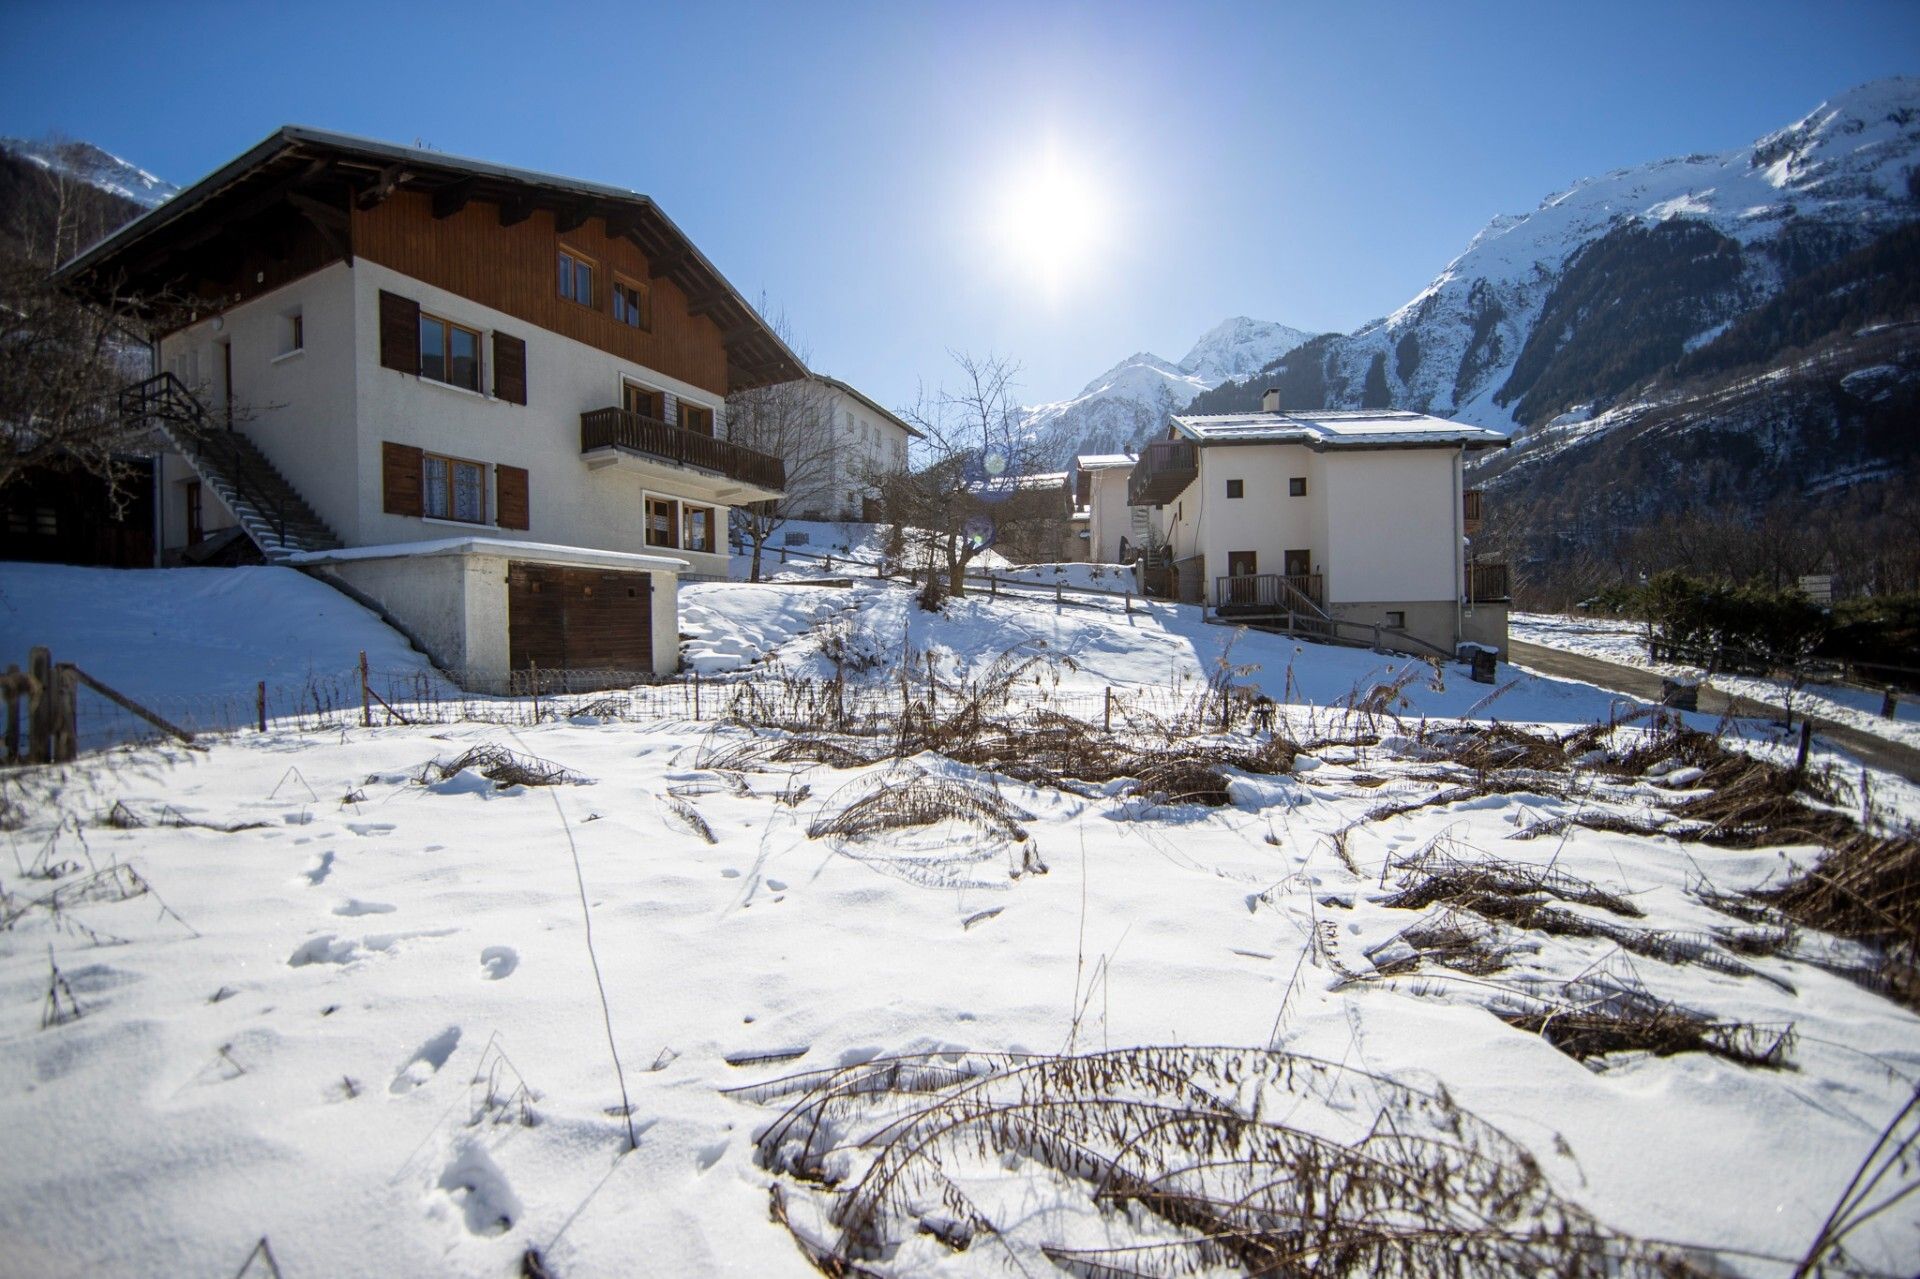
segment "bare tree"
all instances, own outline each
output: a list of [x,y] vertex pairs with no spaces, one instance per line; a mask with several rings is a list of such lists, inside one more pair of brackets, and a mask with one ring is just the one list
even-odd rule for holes
[[901,413],[923,435],[918,465],[882,479],[882,496],[891,520],[915,531],[931,569],[936,562],[945,568],[948,594],[965,595],[964,578],[969,563],[998,539],[997,515],[1005,499],[1018,491],[1014,480],[1026,473],[1034,451],[1023,429],[1023,413],[1015,395],[1019,364],[1007,357],[950,352],[958,371],[953,383],[929,392],[923,386],[916,404]]

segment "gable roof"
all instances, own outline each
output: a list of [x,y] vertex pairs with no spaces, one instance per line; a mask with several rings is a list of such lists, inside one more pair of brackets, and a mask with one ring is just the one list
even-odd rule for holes
[[1313,410],[1172,417],[1175,431],[1203,445],[1298,443],[1317,451],[1464,445],[1470,447],[1505,447],[1510,441],[1506,435],[1489,429],[1404,410],[1366,409],[1358,410]]
[[456,209],[475,199],[518,209],[549,208],[582,218],[597,216],[608,220],[610,233],[628,237],[716,323],[726,341],[731,389],[806,377],[805,365],[649,196],[620,188],[291,124],[281,128],[238,157],[75,257],[54,273],[58,281],[83,290],[121,279],[138,292],[143,262],[151,270],[150,250],[211,238],[232,221],[281,202],[320,204],[321,215],[343,214],[353,201],[382,198],[397,188],[433,193],[437,204]]
[[897,415],[846,382],[823,374],[815,373],[814,378],[824,385],[848,395],[904,431],[912,438],[923,439],[924,435]]
[[1130,468],[1139,460],[1137,454],[1121,453],[1119,454],[1089,454],[1076,456],[1074,460],[1075,470],[1084,471]]

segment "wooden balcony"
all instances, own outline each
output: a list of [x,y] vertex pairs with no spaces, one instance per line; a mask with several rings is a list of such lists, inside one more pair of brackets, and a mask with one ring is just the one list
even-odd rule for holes
[[1468,489],[1463,492],[1463,530],[1466,535],[1471,536],[1479,532],[1482,525],[1482,489]]
[[1197,451],[1195,443],[1189,440],[1155,441],[1146,445],[1129,475],[1128,486],[1128,505],[1133,506],[1156,506],[1173,499],[1197,478]]
[[1271,615],[1301,610],[1301,597],[1317,609],[1324,607],[1323,580],[1321,575],[1243,574],[1216,578],[1216,612],[1221,616],[1244,615]]
[[1468,564],[1468,600],[1473,603],[1509,601],[1511,597],[1509,567],[1505,562],[1482,561]]
[[704,471],[764,492],[766,496],[777,496],[785,487],[784,461],[734,443],[611,406],[581,414],[581,450],[584,455],[607,449]]

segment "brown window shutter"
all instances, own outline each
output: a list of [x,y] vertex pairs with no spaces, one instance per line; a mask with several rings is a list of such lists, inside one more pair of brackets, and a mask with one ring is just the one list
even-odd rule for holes
[[526,345],[524,340],[495,331],[493,338],[494,366],[495,381],[494,392],[497,398],[524,406],[527,402],[526,359]]
[[419,320],[420,310],[418,302],[383,290],[379,294],[380,363],[383,367],[415,375],[420,372]]
[[419,517],[423,515],[423,453],[421,449],[383,441],[383,492],[385,513]]
[[495,469],[497,524],[503,528],[525,530],[530,527],[529,513],[528,472],[522,468],[498,465]]

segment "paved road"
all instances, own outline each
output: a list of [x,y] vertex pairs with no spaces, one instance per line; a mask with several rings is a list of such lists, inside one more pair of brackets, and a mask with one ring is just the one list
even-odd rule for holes
[[[1661,696],[1661,676],[1652,671],[1511,639],[1510,659],[1513,663],[1549,675],[1578,680],[1654,702]],[[1816,736],[1845,749],[1867,764],[1898,773],[1909,780],[1920,782],[1920,750],[1812,715]],[[1734,699],[1708,687],[1700,690],[1699,711],[1716,716],[1727,714],[1779,718],[1785,715],[1783,708],[1747,699]]]

